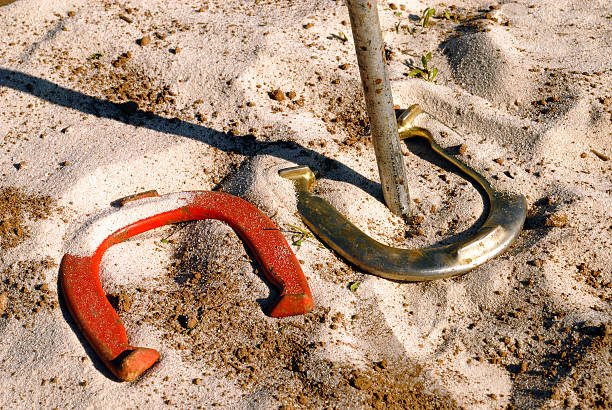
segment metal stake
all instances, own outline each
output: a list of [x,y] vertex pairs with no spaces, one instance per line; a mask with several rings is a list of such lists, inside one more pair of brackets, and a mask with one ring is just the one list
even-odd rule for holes
[[409,195],[405,168],[398,135],[396,118],[393,109],[393,99],[385,66],[384,47],[379,20],[376,0],[347,0],[347,2],[358,62],[370,124],[373,142],[384,198],[387,205],[392,212],[397,215],[407,215],[409,211]]

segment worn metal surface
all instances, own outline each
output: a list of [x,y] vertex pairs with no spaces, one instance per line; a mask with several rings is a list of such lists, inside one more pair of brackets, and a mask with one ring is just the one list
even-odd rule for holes
[[413,106],[399,117],[400,139],[418,137],[427,139],[434,151],[457,167],[486,191],[490,206],[487,218],[474,235],[462,241],[444,246],[416,249],[406,249],[394,248],[380,243],[366,235],[325,200],[313,194],[311,190],[315,182],[314,173],[307,167],[297,167],[281,170],[279,175],[294,181],[298,195],[298,211],[306,224],[320,239],[347,260],[366,272],[388,279],[400,281],[424,281],[461,275],[479,266],[498,255],[510,246],[520,232],[526,217],[527,206],[525,198],[521,195],[498,192],[477,172],[445,151],[435,142],[431,133],[424,128],[412,127],[412,119],[421,112],[419,106]]
[[60,284],[67,306],[78,326],[100,358],[116,377],[124,381],[133,381],[154,364],[159,358],[159,353],[153,349],[131,346],[128,342],[126,331],[119,317],[108,301],[100,283],[99,270],[102,256],[108,248],[133,236],[167,224],[202,219],[216,219],[228,223],[248,246],[266,277],[280,292],[279,299],[269,313],[273,317],[283,317],[307,313],[313,309],[313,301],[309,287],[299,263],[278,227],[263,213],[253,205],[242,199],[225,193],[196,191],[183,193],[188,200],[187,205],[178,202],[175,208],[159,213],[153,212],[147,215],[139,214],[137,208],[146,205],[147,209],[155,211],[156,200],[160,204],[164,197],[130,199],[124,206],[93,220],[87,228],[87,232],[94,232],[98,229],[103,229],[105,221],[134,217],[123,227],[117,230],[98,244],[88,235],[77,237],[87,245],[78,249],[95,249],[85,256],[78,252],[64,254],[60,268]]
[[373,142],[384,199],[390,210],[397,215],[408,215],[410,203],[406,172],[397,130],[396,120],[393,108],[393,98],[385,65],[384,48],[377,9],[377,3],[373,0],[347,0],[348,7],[354,41],[370,124]]

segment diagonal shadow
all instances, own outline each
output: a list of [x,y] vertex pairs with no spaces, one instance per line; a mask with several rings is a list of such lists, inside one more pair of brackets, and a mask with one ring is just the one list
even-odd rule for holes
[[91,96],[61,86],[44,79],[21,72],[0,67],[0,87],[5,87],[29,94],[54,104],[101,118],[111,119],[125,124],[197,140],[226,152],[250,156],[258,154],[267,154],[319,170],[321,176],[330,179],[354,184],[378,200],[384,202],[380,185],[338,161],[327,157],[292,141],[261,142],[256,140],[253,135],[236,136],[175,118],[166,118],[147,111],[139,110],[134,102],[116,103]]
[[[380,184],[364,176],[337,160],[329,158],[294,141],[259,141],[252,135],[236,136],[175,118],[168,118],[146,111],[140,110],[135,102],[115,103],[66,88],[44,79],[21,72],[0,67],[0,86],[29,94],[54,104],[101,118],[111,119],[125,124],[197,140],[226,152],[249,156],[260,154],[266,154],[295,163],[308,166],[318,171],[318,177],[353,184],[384,204]],[[485,208],[480,217],[466,230],[443,240],[438,245],[456,241],[471,235],[482,223],[488,213],[488,203],[482,189],[467,178],[483,197]],[[417,148],[419,143],[408,142],[413,152],[422,158],[448,171],[461,175],[460,171],[434,155],[428,154],[423,150]]]

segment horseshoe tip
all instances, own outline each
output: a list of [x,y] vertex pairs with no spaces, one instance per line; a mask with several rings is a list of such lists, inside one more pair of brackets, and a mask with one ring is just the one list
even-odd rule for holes
[[127,350],[125,351],[115,359],[109,362],[108,366],[116,377],[123,381],[131,382],[139,378],[142,374],[156,363],[160,357],[159,352],[154,349],[139,347],[137,347],[132,350]]
[[270,317],[279,318],[304,314],[309,313],[313,308],[313,303],[312,296],[308,293],[301,293],[297,294],[284,294],[270,312]]

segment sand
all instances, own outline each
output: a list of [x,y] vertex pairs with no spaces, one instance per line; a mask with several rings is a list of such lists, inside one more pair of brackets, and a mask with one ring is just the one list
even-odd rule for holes
[[[320,408],[605,408],[610,406],[611,232],[612,79],[610,21],[612,10],[607,1],[523,1],[493,3],[468,0],[445,5],[403,1],[378,2],[395,102],[401,108],[418,102],[430,115],[418,119],[435,133],[441,143],[489,179],[496,188],[526,195],[530,210],[524,229],[515,244],[501,256],[462,277],[428,283],[396,283],[368,275],[351,266],[310,235],[298,217],[293,185],[277,175],[279,169],[297,164],[310,166],[319,176],[318,192],[366,233],[391,246],[414,248],[448,243],[468,236],[483,219],[483,199],[473,187],[435,161],[423,144],[410,142],[404,149],[416,226],[391,215],[382,202],[345,5],[340,1],[135,1],[67,2],[19,0],[0,8],[0,173],[0,209],[11,224],[0,231],[0,408],[139,408],[143,407]],[[302,265],[315,299],[315,311],[302,317],[272,319],[264,313],[277,296],[231,229],[219,222],[206,221],[153,230],[109,249],[102,262],[102,285],[120,313],[133,344],[159,349],[162,360],[136,383],[120,383],[111,377],[79,334],[63,304],[57,287],[58,263],[90,219],[109,210],[116,199],[151,189],[163,194],[191,190],[223,190],[253,202],[280,226]],[[439,72],[435,83],[407,76],[411,66],[420,66],[420,57],[429,51]],[[418,19],[427,6],[436,7],[435,24],[424,28]],[[24,211],[35,203],[37,212]]]

